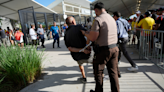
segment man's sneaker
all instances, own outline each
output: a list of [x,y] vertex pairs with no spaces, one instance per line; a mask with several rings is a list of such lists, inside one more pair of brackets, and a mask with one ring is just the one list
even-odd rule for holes
[[118,74],[118,78],[121,78],[121,74],[119,72]]
[[57,48],[62,48],[60,46]]
[[96,91],[90,90],[90,92],[94,92]]
[[136,67],[127,68],[128,71],[135,71],[139,70],[138,67],[139,66],[134,66]]
[[79,79],[82,83],[86,83],[87,82],[86,78],[79,78]]

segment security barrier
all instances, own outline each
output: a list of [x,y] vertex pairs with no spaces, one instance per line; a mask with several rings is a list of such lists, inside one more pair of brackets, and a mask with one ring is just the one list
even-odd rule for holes
[[[164,37],[164,31],[158,30],[149,30],[137,29],[139,28],[135,29],[140,32],[139,41],[139,59],[146,59],[151,61],[155,63],[155,64],[163,69],[164,69],[164,42],[163,37],[164,39],[163,35]],[[129,46],[132,46],[131,41],[129,42]],[[132,38],[131,39],[132,41]]]

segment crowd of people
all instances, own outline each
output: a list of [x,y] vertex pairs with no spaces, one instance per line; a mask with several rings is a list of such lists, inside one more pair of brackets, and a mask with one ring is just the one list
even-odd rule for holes
[[[24,46],[24,34],[19,28],[15,28],[12,30],[8,27],[7,26],[7,30],[3,30],[0,26],[0,33],[1,43],[6,47],[11,45],[12,46],[18,45],[19,47],[23,48]],[[31,25],[31,29],[29,30],[29,34],[32,41],[32,45],[33,45],[37,46],[37,39],[40,38],[42,43],[43,48],[45,47],[44,44],[44,32],[41,24],[40,23],[40,28],[38,28],[37,32],[33,29],[35,29],[35,25]],[[8,39],[10,41],[10,45],[8,41]]]
[[[143,41],[143,37],[147,38],[148,44],[149,42],[149,47],[153,47],[153,45],[155,41],[155,40],[161,43],[163,40],[161,39],[161,34],[164,34],[162,33],[147,31],[145,30],[157,30],[164,31],[164,8],[160,8],[155,10],[150,10],[146,12],[143,14],[142,15],[140,11],[137,11],[136,13],[137,17],[134,17],[132,23],[132,28],[134,32],[134,33],[133,37],[132,42],[135,43],[136,39],[135,40],[136,36],[138,41],[137,45],[137,49],[139,48],[140,44],[140,36],[142,41]],[[159,33],[160,35],[158,35]],[[146,31],[143,31],[144,30]],[[163,52],[164,54],[164,51]]]
[[[5,47],[10,45],[12,46],[18,45],[18,46],[23,48],[24,46],[24,33],[18,28],[14,28],[12,31],[8,26],[6,31],[5,29],[3,30],[0,26],[0,35],[1,43],[3,44],[0,44],[5,46]],[[37,42],[41,42],[41,45],[44,49],[45,47],[44,43],[45,41],[45,36],[46,32],[42,26],[42,24],[39,24],[39,29],[38,27],[36,31],[35,28],[36,30],[35,25],[31,25],[31,28],[29,29],[29,33],[26,33],[30,35],[31,43],[31,45],[36,47],[38,51],[38,49],[37,45],[40,44]],[[59,45],[60,40],[59,39],[60,36],[64,36],[66,28],[67,28],[67,26],[65,23],[61,31],[59,29],[57,25],[56,27],[56,22],[54,22],[50,29],[50,38],[53,38],[54,39],[53,46],[52,45],[53,49],[55,47],[54,45],[57,39],[58,47],[58,48],[62,48]],[[10,43],[9,45],[8,39],[10,42]]]
[[8,42],[8,38],[9,40],[11,44],[11,45],[15,45],[15,41],[18,45],[18,46],[23,47],[24,46],[23,39],[24,34],[23,34],[19,28],[17,28],[13,30],[12,30],[8,27],[7,26],[7,30],[3,30],[0,26],[0,36],[2,44],[6,47],[7,46],[9,46]]

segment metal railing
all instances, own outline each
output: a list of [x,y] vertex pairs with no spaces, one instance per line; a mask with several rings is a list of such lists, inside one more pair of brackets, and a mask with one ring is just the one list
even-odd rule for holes
[[[163,35],[164,37],[164,31],[158,30],[149,30],[137,29],[139,28],[135,29],[140,32],[139,45],[139,59],[145,59],[149,60],[153,62],[158,66],[163,69],[164,69],[164,42],[163,37],[164,39]],[[132,46],[131,41],[130,41],[128,45],[131,46]]]

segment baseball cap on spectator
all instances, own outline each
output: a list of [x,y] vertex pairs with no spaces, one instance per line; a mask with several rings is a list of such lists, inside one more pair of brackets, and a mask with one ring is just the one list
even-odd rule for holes
[[137,11],[136,14],[141,14],[141,12],[139,11]]

